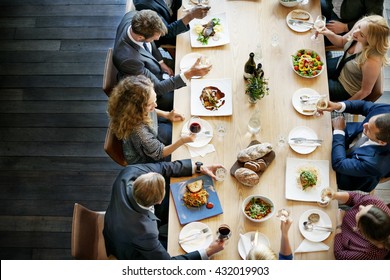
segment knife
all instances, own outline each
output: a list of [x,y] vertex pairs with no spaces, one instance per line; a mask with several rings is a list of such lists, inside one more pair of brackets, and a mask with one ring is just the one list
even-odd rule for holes
[[289,140],[296,141],[301,141],[312,142],[316,142],[321,143],[324,141],[320,139],[311,139],[300,137],[297,138],[292,138]]
[[312,28],[314,24],[315,23],[309,22],[308,22],[300,20],[289,19],[288,22],[293,25],[297,25],[295,24],[301,25],[305,25]]

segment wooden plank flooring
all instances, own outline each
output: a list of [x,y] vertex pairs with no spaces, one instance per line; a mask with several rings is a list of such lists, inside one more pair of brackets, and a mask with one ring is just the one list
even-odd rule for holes
[[103,145],[108,119],[106,114],[107,98],[101,88],[104,65],[107,48],[112,47],[116,28],[125,11],[126,0],[3,0],[0,4],[0,199],[0,259],[70,259],[70,239],[73,204],[78,202],[94,210],[105,210],[110,196],[112,182],[120,169],[104,152]]
[[[110,196],[112,182],[121,168],[103,153],[103,145],[108,119],[106,113],[107,98],[101,89],[103,68],[107,48],[112,47],[116,28],[125,10],[125,0],[1,0],[0,5],[0,259],[70,259],[70,238],[73,203],[78,202],[94,210],[105,210]],[[377,195],[390,202],[390,183],[378,186]],[[389,102],[390,93],[386,93],[383,102]]]

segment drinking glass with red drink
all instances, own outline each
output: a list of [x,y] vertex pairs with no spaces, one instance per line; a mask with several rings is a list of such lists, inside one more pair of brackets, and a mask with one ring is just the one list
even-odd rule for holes
[[195,116],[193,118],[192,116],[188,123],[188,130],[192,133],[196,134],[200,132],[202,129],[201,123],[201,119],[199,117]]

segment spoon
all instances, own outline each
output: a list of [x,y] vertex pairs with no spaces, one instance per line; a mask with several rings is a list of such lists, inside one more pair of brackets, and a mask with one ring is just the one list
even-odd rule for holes
[[308,231],[318,230],[330,232],[333,232],[333,229],[330,227],[325,227],[311,224],[313,223],[306,221],[302,224],[304,225],[304,229]]

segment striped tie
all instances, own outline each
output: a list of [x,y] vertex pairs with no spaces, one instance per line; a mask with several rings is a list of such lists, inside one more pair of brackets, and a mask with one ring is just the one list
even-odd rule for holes
[[143,42],[143,46],[146,51],[150,53],[151,53],[149,49],[149,47],[148,47],[146,42]]

